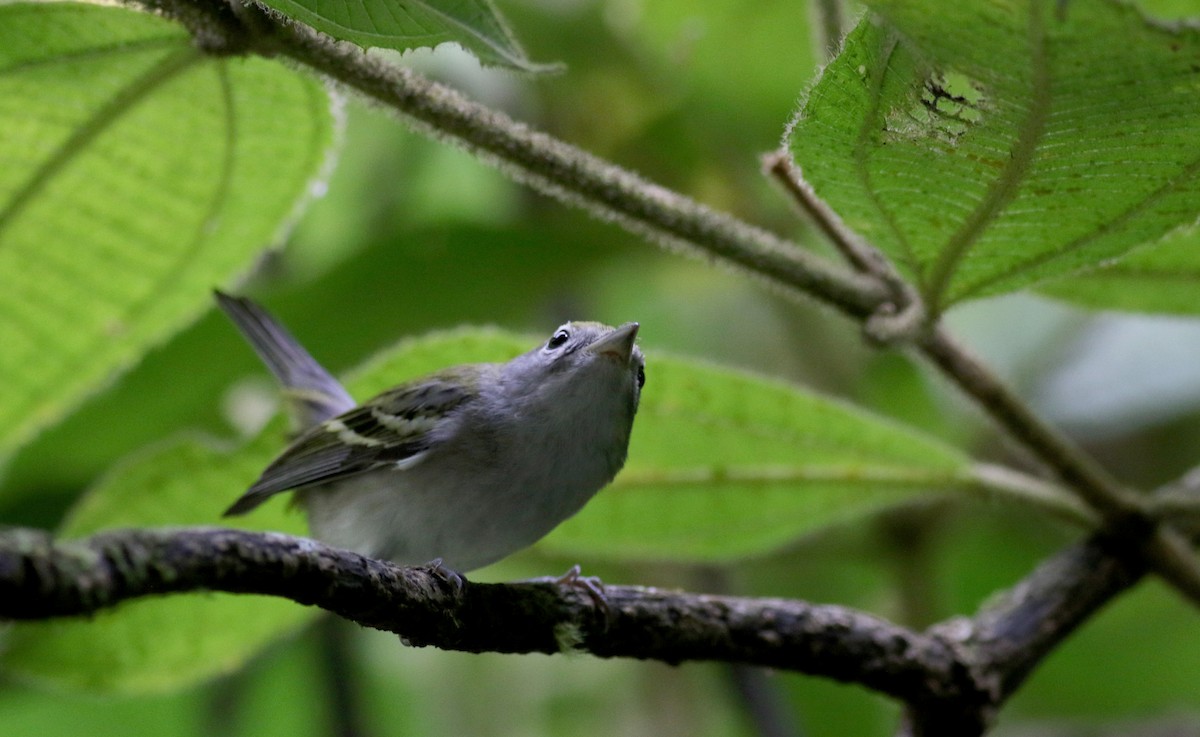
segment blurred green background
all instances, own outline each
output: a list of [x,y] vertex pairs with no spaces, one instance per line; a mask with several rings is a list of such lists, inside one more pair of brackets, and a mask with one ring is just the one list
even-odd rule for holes
[[[460,151],[419,136],[380,110],[348,101],[345,149],[325,195],[305,213],[285,247],[265,257],[243,288],[277,313],[327,366],[339,372],[400,337],[461,324],[494,324],[539,335],[565,319],[640,320],[650,392],[654,390],[654,351],[671,350],[794,380],[914,422],[985,457],[1012,461],[1012,450],[947,387],[901,356],[867,350],[853,326],[830,312],[773,294],[745,276],[662,251],[619,229],[518,186]],[[0,732],[6,735],[329,735],[336,707],[328,685],[333,675],[349,686],[367,734],[588,735],[759,735],[743,693],[772,704],[785,729],[809,735],[890,734],[898,712],[893,705],[859,688],[782,673],[746,673],[711,664],[664,665],[570,657],[467,655],[403,647],[393,636],[323,624],[273,647],[246,670],[181,694],[105,699],[45,691],[19,682],[0,683]],[[759,171],[758,155],[777,147],[784,124],[826,53],[809,6],[777,0],[507,0],[500,5],[534,60],[566,62],[562,75],[530,79],[484,68],[453,46],[406,55],[404,62],[564,139],[706,202],[824,250]],[[1008,505],[973,503],[964,507],[926,507],[828,531],[773,556],[719,569],[550,559],[535,550],[472,577],[492,580],[559,572],[575,561],[607,581],[802,598],[856,606],[915,626],[966,613],[1074,537],[1075,532]],[[1131,484],[1162,484],[1189,468],[1200,445],[1200,325],[1188,320],[1090,314],[1039,299],[1016,297],[970,305],[950,315],[951,327]],[[221,317],[212,312],[20,453],[6,470],[2,522],[53,528],[80,490],[124,454],[186,430],[233,438],[255,430],[272,391],[254,356]],[[1200,734],[1200,633],[1191,610],[1151,581],[1103,612],[1050,659],[1003,714],[998,733],[1087,733],[1106,725],[1170,724],[1182,734]],[[340,670],[328,650],[332,638],[351,656]]]

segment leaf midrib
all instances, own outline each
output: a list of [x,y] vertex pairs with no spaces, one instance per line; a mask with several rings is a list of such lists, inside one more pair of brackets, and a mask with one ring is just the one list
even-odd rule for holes
[[203,52],[188,45],[181,45],[177,51],[164,57],[153,67],[119,91],[87,120],[81,123],[33,173],[22,186],[16,189],[9,201],[0,211],[0,247],[3,247],[4,231],[48,184],[75,159],[88,150],[90,144],[162,85],[201,59]]
[[970,483],[973,478],[969,472],[959,469],[882,466],[865,467],[858,464],[843,463],[814,466],[751,466],[743,465],[675,468],[671,469],[631,468],[621,473],[614,482],[614,488],[643,485],[682,487],[705,487],[729,484],[764,486],[811,483],[858,484],[884,485],[903,488],[936,485],[956,486]]
[[1028,112],[1018,129],[1016,141],[1010,151],[1009,160],[997,178],[993,180],[983,198],[971,214],[941,248],[924,291],[928,305],[936,312],[945,306],[944,302],[952,277],[972,246],[978,241],[979,237],[1016,195],[1032,164],[1038,145],[1044,136],[1052,99],[1046,32],[1040,3],[1036,0],[1030,0],[1028,7],[1029,17],[1027,32],[1030,54],[1030,104]]

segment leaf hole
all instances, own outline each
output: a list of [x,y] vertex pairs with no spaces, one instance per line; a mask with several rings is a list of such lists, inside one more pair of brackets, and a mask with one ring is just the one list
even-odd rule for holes
[[904,109],[896,109],[888,117],[886,130],[897,137],[913,140],[922,139],[954,146],[959,138],[983,120],[986,109],[986,100],[982,87],[966,75],[950,70],[932,72],[918,89],[914,89],[913,103]]

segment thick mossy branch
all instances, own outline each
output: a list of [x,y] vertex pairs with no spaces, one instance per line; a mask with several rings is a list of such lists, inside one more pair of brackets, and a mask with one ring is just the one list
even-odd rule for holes
[[626,657],[666,661],[712,660],[756,664],[858,683],[903,700],[924,701],[970,690],[953,649],[940,641],[847,608],[786,600],[710,596],[637,587],[606,587],[607,610],[596,605],[585,591],[555,583],[481,584],[466,582],[461,587],[438,572],[422,568],[405,568],[286,535],[215,529],[131,530],[102,533],[81,541],[55,541],[41,533],[20,530],[0,536],[0,619],[31,620],[92,614],[138,597],[202,590],[278,596],[326,609],[359,624],[401,635],[408,643],[469,652],[558,653],[569,640],[570,648],[603,657]]
[[1101,606],[1139,580],[1144,568],[1114,541],[1099,536],[1064,550],[972,619],[953,619],[920,634],[851,608],[792,600],[717,596],[615,585],[605,588],[607,608],[598,607],[587,593],[569,585],[537,582],[461,585],[435,570],[401,567],[284,534],[207,529],[120,530],[72,541],[56,541],[39,531],[13,530],[0,535],[0,619],[35,620],[91,615],[140,597],[195,591],[272,595],[325,609],[364,626],[397,633],[409,644],[470,652],[556,653],[569,649],[599,656],[650,659],[671,663],[705,660],[759,665],[859,684],[910,705],[917,734],[981,734],[993,714],[1042,658]]
[[[788,291],[805,294],[853,315],[870,315],[888,295],[874,280],[842,269],[780,237],[658,185],[630,171],[516,121],[403,67],[391,64],[350,45],[337,42],[306,27],[265,13],[253,5],[241,6],[235,16],[221,0],[127,0],[174,16],[188,27],[203,46],[221,53],[241,52],[292,59],[396,111],[425,132],[464,147],[523,183],[666,245],[741,268]],[[230,40],[223,44],[213,40],[224,34]]]

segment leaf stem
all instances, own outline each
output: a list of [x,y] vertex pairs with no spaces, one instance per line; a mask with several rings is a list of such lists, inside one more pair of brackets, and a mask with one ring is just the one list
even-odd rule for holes
[[1064,487],[1004,466],[982,463],[973,465],[974,480],[980,489],[1042,508],[1074,524],[1093,530],[1101,524],[1101,519],[1097,513]]
[[888,289],[890,299],[877,307],[875,312],[864,322],[864,333],[873,341],[887,345],[911,341],[926,327],[927,315],[923,302],[916,288],[903,279],[888,259],[878,250],[847,226],[827,204],[819,198],[802,176],[787,150],[778,150],[763,157],[763,165],[766,172],[774,178],[807,216],[812,220],[856,271],[873,277]]

